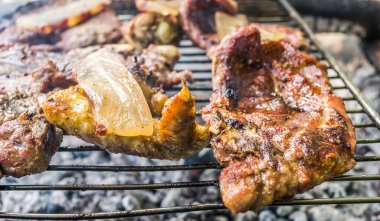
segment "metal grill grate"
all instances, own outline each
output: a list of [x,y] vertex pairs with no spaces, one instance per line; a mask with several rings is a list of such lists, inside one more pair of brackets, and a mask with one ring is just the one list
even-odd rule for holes
[[[343,91],[342,97],[346,104],[349,115],[361,114],[368,117],[368,122],[354,122],[355,128],[376,130],[380,134],[380,117],[367,101],[361,97],[358,91],[350,82],[331,56],[321,48],[310,29],[290,4],[285,0],[240,0],[239,4],[242,11],[250,16],[250,20],[256,22],[275,23],[299,28],[303,31],[311,46],[309,52],[328,65],[329,78],[333,86],[334,92],[339,95]],[[220,202],[211,202],[206,204],[188,205],[166,208],[160,208],[144,209],[114,212],[67,214],[32,214],[0,212],[0,218],[35,219],[95,219],[118,218],[162,214],[195,211],[225,209],[224,205]],[[183,39],[180,44],[181,59],[176,66],[176,70],[190,69],[194,74],[195,83],[189,86],[190,90],[197,98],[197,106],[198,110],[209,102],[209,98],[211,94],[211,62],[206,56],[204,51],[195,47],[189,39]],[[38,191],[47,190],[51,191],[66,190],[82,191],[87,190],[131,190],[154,189],[183,188],[211,186],[218,186],[218,180],[210,180],[208,181],[167,183],[101,185],[97,184],[75,185],[0,185],[0,191]],[[152,166],[111,166],[89,165],[52,165],[47,169],[51,171],[84,171],[107,172],[142,172],[192,170],[221,169],[218,164],[192,164],[190,165]],[[380,197],[372,198],[338,198],[293,200],[285,202],[277,202],[272,206],[293,205],[370,203],[380,203]],[[332,179],[332,181],[363,181],[380,180],[380,175],[346,175]],[[58,152],[104,151],[94,146],[82,146],[80,147],[61,147]],[[359,137],[357,141],[358,145],[369,144],[380,146],[380,135],[377,137]],[[137,12],[132,10],[119,10],[119,19],[127,21]],[[365,162],[380,161],[380,156],[355,156],[356,162]],[[171,95],[179,91],[179,86],[166,90]]]

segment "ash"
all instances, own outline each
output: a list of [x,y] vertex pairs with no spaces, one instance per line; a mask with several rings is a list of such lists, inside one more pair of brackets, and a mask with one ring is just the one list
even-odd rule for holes
[[[2,212],[43,213],[71,213],[120,211],[136,209],[166,207],[203,203],[213,203],[221,201],[218,189],[214,187],[195,188],[123,191],[1,191],[0,207]],[[262,220],[266,221],[283,220],[303,221],[310,220],[323,221],[334,220],[341,221],[380,220],[380,206],[376,204],[356,204],[350,205],[294,206],[267,207],[258,214],[250,212],[244,214],[232,215],[226,210],[194,212],[133,218],[129,220],[201,220],[214,221],[237,220],[241,221]],[[63,172],[49,171],[39,174],[16,179],[11,177],[0,179],[0,184],[126,184],[179,182],[217,180],[220,172],[216,170],[198,171],[142,172],[119,173],[105,172]],[[338,34],[319,34],[318,37],[343,65],[352,80],[359,88],[367,99],[371,100],[374,106],[380,111],[380,77],[364,57],[359,47],[360,39],[354,36]],[[196,156],[185,160],[173,161],[162,161],[123,155],[110,154],[106,152],[80,152],[74,153],[60,152],[55,155],[51,164],[56,165],[132,165],[136,166],[153,165],[177,165],[193,163],[206,163],[215,162],[210,149],[205,149]],[[378,196],[379,183],[366,181],[343,182],[326,182],[303,194],[297,195],[297,199],[355,197],[373,197]],[[376,163],[360,163],[348,174],[378,174],[380,166]],[[380,155],[380,149],[373,145],[358,145],[357,154],[368,155]],[[379,131],[374,128],[357,130],[357,137],[380,137]],[[350,114],[353,122],[360,123],[369,122],[369,118],[362,114]],[[66,137],[64,145],[75,146],[83,144],[78,139],[71,137]],[[360,108],[356,102],[346,102],[347,108]],[[338,91],[338,95],[345,95],[348,91]],[[332,81],[332,85],[340,83]]]

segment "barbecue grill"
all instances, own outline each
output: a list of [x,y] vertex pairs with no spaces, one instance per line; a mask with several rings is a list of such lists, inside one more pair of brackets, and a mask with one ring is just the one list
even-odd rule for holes
[[[341,95],[347,107],[347,112],[350,116],[357,115],[364,115],[368,118],[368,122],[353,122],[356,130],[377,130],[375,134],[380,134],[380,119],[378,114],[351,83],[332,57],[323,49],[315,38],[313,33],[305,22],[287,0],[239,0],[240,11],[249,15],[250,20],[256,22],[273,23],[300,28],[310,43],[309,53],[315,56],[328,66],[328,75],[336,94]],[[55,214],[0,212],[0,218],[35,219],[69,219],[97,219],[131,217],[194,211],[225,209],[223,202],[211,202],[201,204],[162,208],[154,208],[111,212],[73,213]],[[185,38],[180,43],[181,58],[175,68],[177,70],[190,69],[193,73],[195,82],[188,87],[197,98],[197,106],[198,110],[207,104],[212,91],[211,80],[211,61],[206,56],[205,51],[198,48],[189,40]],[[214,186],[218,189],[218,180],[209,180],[207,181],[167,183],[133,184],[111,184],[57,185],[0,185],[0,191],[53,191],[122,190],[163,189]],[[172,171],[222,169],[220,165],[213,163],[196,163],[184,165],[152,166],[111,166],[89,165],[50,165],[47,171],[90,171],[102,173],[111,172],[139,172]],[[380,197],[362,197],[360,198],[337,198],[303,199],[274,203],[273,206],[295,205],[373,203],[380,203]],[[380,175],[374,174],[365,174],[361,175],[346,175],[332,179],[332,181],[369,181],[380,180]],[[64,152],[104,151],[96,146],[83,146],[77,147],[61,146],[58,153]],[[131,8],[126,9],[116,8],[120,19],[126,23],[137,11]],[[358,137],[357,145],[370,144],[380,147],[380,135],[376,137]],[[357,155],[354,159],[358,162],[367,162],[380,161],[380,156],[361,156]],[[179,86],[167,90],[168,94],[176,94],[179,90]]]

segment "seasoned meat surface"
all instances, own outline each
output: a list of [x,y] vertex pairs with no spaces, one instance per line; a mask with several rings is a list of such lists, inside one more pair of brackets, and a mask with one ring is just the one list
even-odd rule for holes
[[39,105],[38,96],[32,96],[26,97],[21,94],[15,93],[11,95],[0,95],[0,163],[1,167],[0,172],[1,176],[10,176],[19,177],[45,171],[49,164],[51,158],[57,150],[62,140],[62,134],[61,130],[57,129],[46,120]]
[[33,81],[32,72],[39,67],[44,65],[47,61],[52,60],[58,59],[61,54],[55,51],[49,46],[29,46],[25,44],[9,44],[1,45],[0,43],[0,92],[8,92],[13,91],[17,88],[22,89],[24,93],[28,93],[35,90],[35,86]]
[[291,199],[295,194],[303,192],[335,176],[340,175],[355,167],[354,155],[356,140],[353,125],[346,113],[343,101],[333,94],[327,77],[326,66],[320,63],[315,57],[299,51],[284,41],[260,41],[260,32],[253,26],[247,26],[226,37],[216,51],[213,63],[213,93],[210,104],[202,110],[203,120],[211,126],[210,130],[215,136],[211,143],[216,158],[225,167],[220,176],[220,189],[224,204],[234,213],[250,210],[256,211],[278,200]]
[[128,137],[102,133],[97,130],[94,123],[94,117],[91,108],[90,100],[81,89],[75,86],[49,94],[49,95],[43,107],[45,115],[50,122],[63,129],[66,133],[77,136],[86,141],[97,145],[113,153],[121,153],[160,159],[176,159],[189,156],[195,153],[208,144],[209,140],[209,132],[207,127],[202,126],[195,122],[196,117],[195,110],[195,99],[185,85],[183,89],[175,96],[166,101],[162,113],[162,119],[154,121],[154,131],[152,136],[140,136]]

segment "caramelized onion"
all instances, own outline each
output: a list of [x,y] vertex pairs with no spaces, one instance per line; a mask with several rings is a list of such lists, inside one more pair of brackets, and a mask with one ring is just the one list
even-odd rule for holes
[[276,30],[276,29],[267,28],[259,27],[260,34],[261,40],[270,40],[275,41],[282,40],[286,38],[286,34],[284,32]]
[[148,12],[158,13],[164,15],[168,15],[177,16],[179,13],[180,4],[182,0],[135,0],[136,6],[139,11]]
[[51,33],[54,29],[61,29],[66,27],[70,27],[74,26],[80,22],[91,16],[100,12],[107,6],[112,2],[109,0],[79,0],[81,1],[76,1],[54,8],[49,9],[44,11],[40,11],[19,17],[16,21],[16,25],[22,28],[24,28],[35,32],[39,32],[43,34],[47,34]]
[[121,136],[149,136],[153,134],[153,119],[148,104],[140,87],[134,77],[125,66],[120,58],[106,49],[102,49],[91,54],[81,61],[78,66],[76,71],[79,87],[83,88],[86,93],[92,102],[95,122],[96,125],[106,129],[106,134],[113,134]]
[[215,14],[215,19],[217,35],[220,40],[224,38],[225,36],[239,28],[247,25],[248,23],[247,17],[244,15],[230,15],[226,13],[218,11]]

